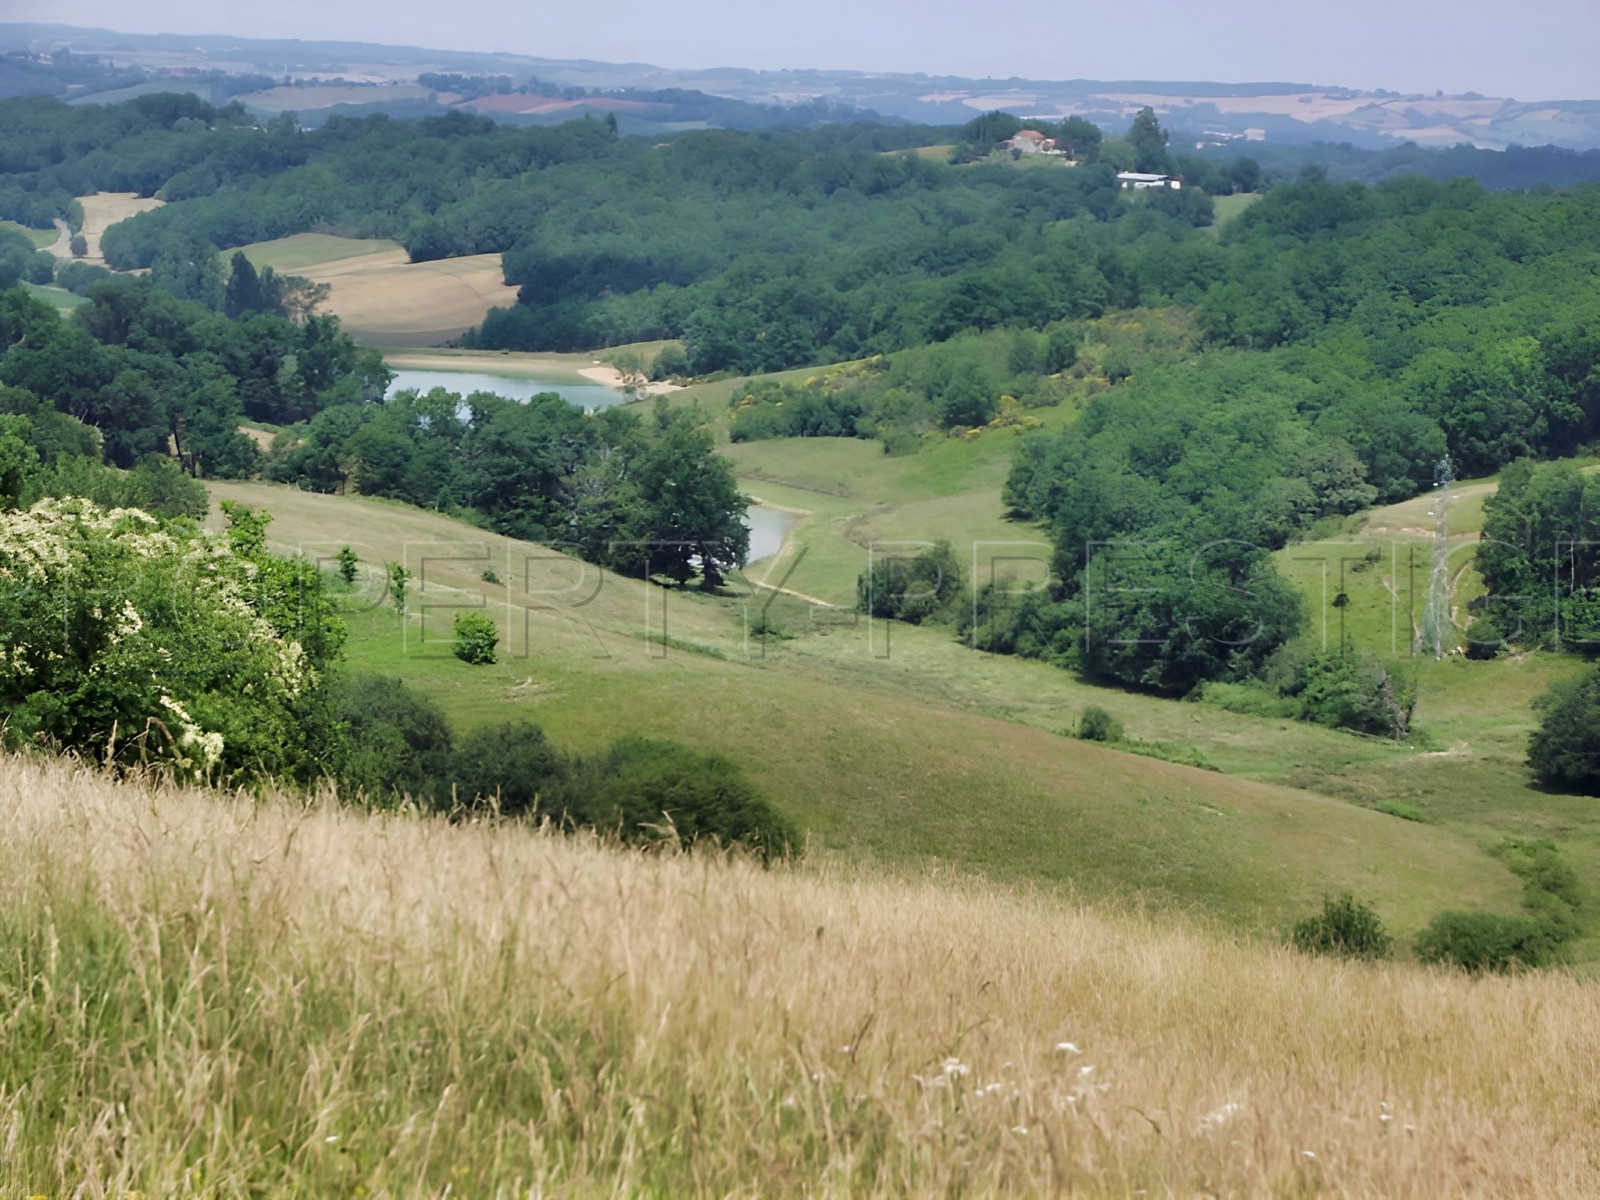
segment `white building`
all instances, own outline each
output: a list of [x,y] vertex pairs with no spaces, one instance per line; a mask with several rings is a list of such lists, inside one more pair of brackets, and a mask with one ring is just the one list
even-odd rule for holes
[[1056,140],[1046,137],[1041,131],[1030,129],[1020,130],[1012,139],[1002,144],[1007,149],[1015,150],[1025,155],[1056,152]]
[[1176,190],[1181,188],[1181,181],[1170,175],[1134,172],[1120,172],[1117,177],[1122,188],[1140,190],[1156,188],[1168,188]]

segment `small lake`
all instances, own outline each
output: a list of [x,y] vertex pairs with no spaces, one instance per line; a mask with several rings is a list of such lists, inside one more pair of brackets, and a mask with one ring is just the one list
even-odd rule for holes
[[464,398],[475,392],[490,392],[508,399],[524,402],[541,393],[554,392],[583,409],[604,408],[627,402],[630,398],[622,392],[602,385],[589,383],[561,383],[531,378],[471,372],[395,369],[395,377],[386,394],[386,398],[402,391],[414,389],[424,394],[437,387],[459,394]]
[[777,553],[785,538],[798,521],[798,517],[790,513],[758,505],[750,505],[746,511],[746,523],[750,530],[749,552],[746,563],[759,561]]

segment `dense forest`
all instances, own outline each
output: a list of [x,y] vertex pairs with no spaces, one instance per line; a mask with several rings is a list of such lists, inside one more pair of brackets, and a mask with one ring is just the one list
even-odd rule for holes
[[419,121],[337,120],[307,132],[285,117],[258,128],[235,106],[218,110],[191,97],[155,96],[111,108],[11,100],[0,160],[10,179],[0,194],[0,216],[40,228],[56,217],[74,220],[73,196],[96,190],[133,191],[166,199],[166,207],[119,224],[103,240],[107,261],[118,269],[144,268],[197,241],[224,249],[307,230],[397,238],[416,260],[501,251],[508,280],[521,286],[520,305],[494,316],[472,340],[486,347],[574,349],[667,337],[685,339],[694,371],[764,370],[898,349],[974,327],[1035,324],[1146,300],[1125,260],[1153,256],[1211,220],[1210,201],[1194,188],[1126,203],[1109,164],[1092,162],[1074,170],[1018,171],[1000,162],[958,168],[899,151],[935,142],[953,131],[861,124],[758,133],[702,131],[659,142],[618,136],[613,122],[581,119],[553,129],[513,129],[461,114]]

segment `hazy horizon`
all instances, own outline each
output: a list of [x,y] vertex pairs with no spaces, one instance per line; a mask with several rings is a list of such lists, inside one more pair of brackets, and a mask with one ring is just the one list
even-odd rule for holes
[[451,50],[647,63],[670,68],[835,69],[1001,78],[1280,81],[1406,92],[1478,92],[1527,100],[1586,99],[1597,94],[1591,48],[1600,37],[1600,10],[1585,0],[1556,0],[1506,21],[1503,7],[1484,0],[1355,1],[1340,8],[1306,6],[1290,12],[1269,0],[1245,0],[1221,20],[1210,10],[1166,0],[1145,0],[1121,9],[1074,12],[1031,0],[1002,17],[964,3],[885,0],[869,5],[820,0],[803,12],[759,10],[727,0],[689,0],[666,9],[637,0],[615,0],[601,22],[572,8],[479,6],[480,19],[468,25],[456,12],[413,0],[396,0],[379,8],[314,0],[282,0],[269,7],[222,11],[212,0],[161,0],[131,9],[123,0],[6,0],[0,11],[5,20],[90,26],[132,33],[217,34],[243,37],[362,41]]

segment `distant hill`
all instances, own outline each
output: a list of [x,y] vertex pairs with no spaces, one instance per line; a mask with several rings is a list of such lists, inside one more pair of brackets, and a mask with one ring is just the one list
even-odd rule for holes
[[[1051,120],[1078,114],[1110,127],[1123,127],[1140,107],[1151,106],[1178,140],[1200,147],[1235,144],[1305,145],[1322,142],[1375,150],[1405,145],[1502,149],[1515,145],[1600,150],[1600,101],[1405,94],[1293,82],[1121,81],[993,79],[849,71],[680,70],[639,63],[619,64],[373,44],[182,35],[139,35],[53,24],[0,24],[0,55],[35,55],[35,60],[0,59],[0,95],[35,94],[90,96],[154,76],[191,87],[194,76],[259,75],[291,86],[350,89],[351,95],[273,97],[300,114],[377,111],[419,116],[461,106],[524,124],[569,115],[575,99],[612,112],[641,131],[706,124],[745,127],[826,121],[847,113],[928,124],[957,124],[992,108]],[[430,72],[505,78],[512,88],[553,87],[566,109],[446,93],[416,94],[417,77]],[[103,77],[90,77],[78,64],[87,57]],[[71,70],[57,68],[56,54],[67,48]],[[629,113],[623,101],[647,106]]]

